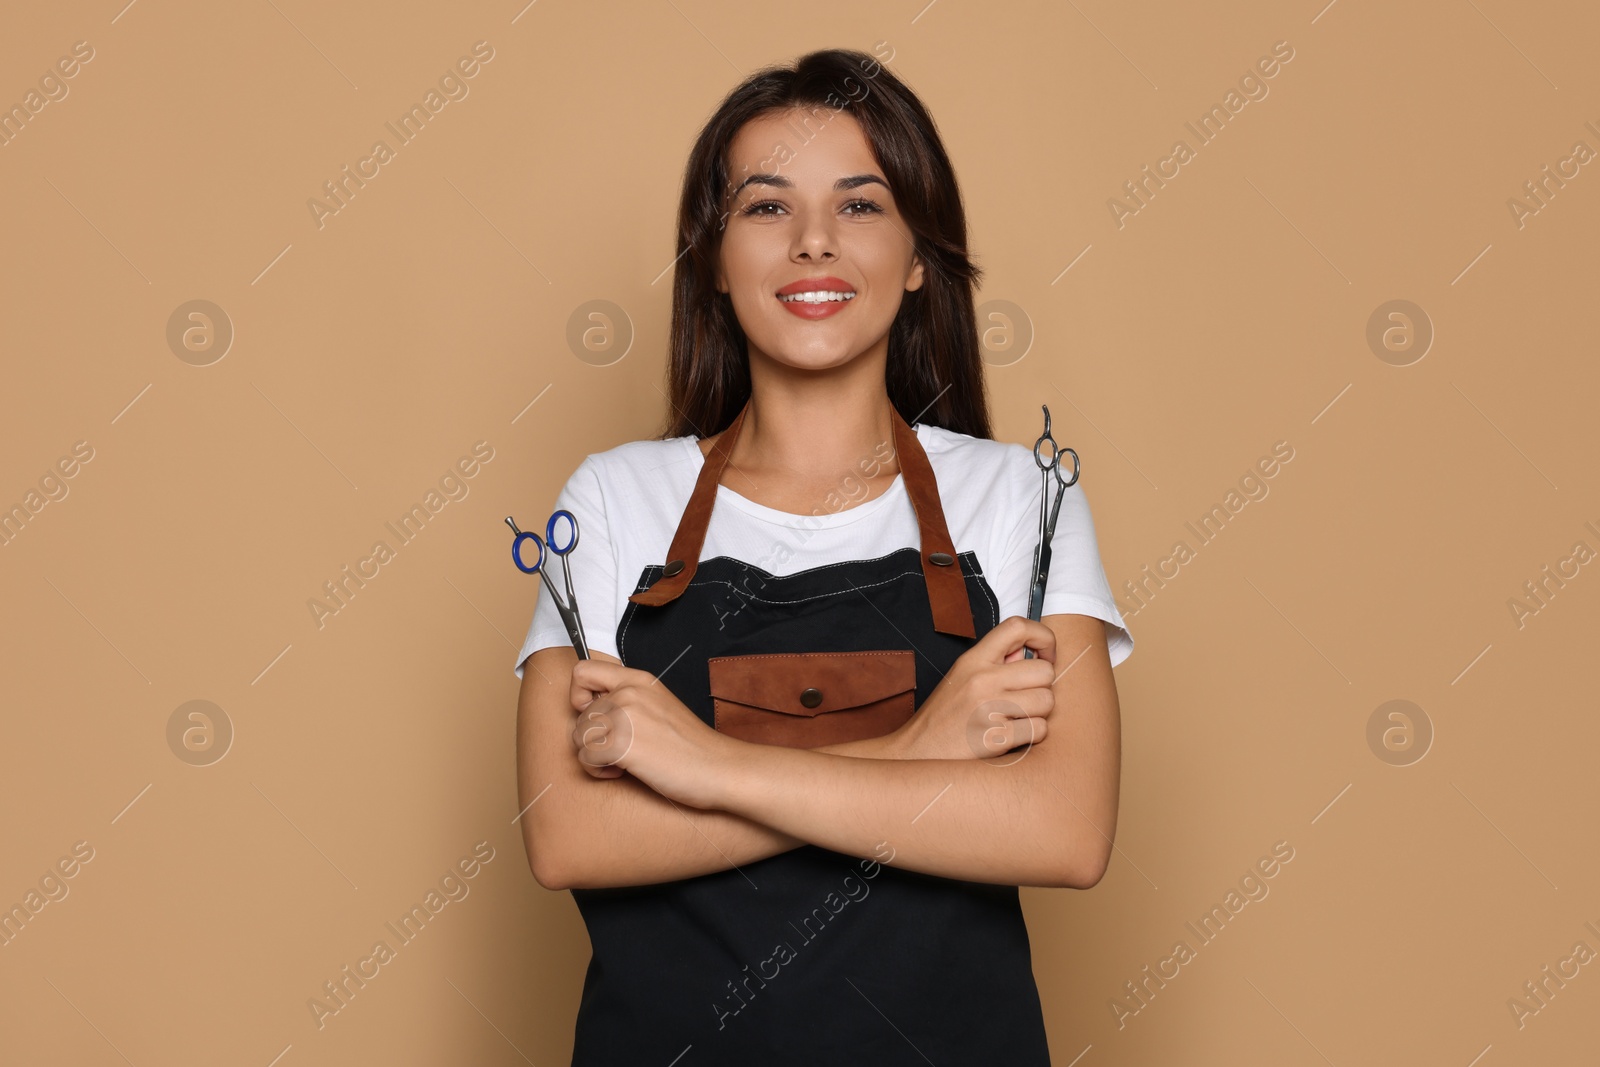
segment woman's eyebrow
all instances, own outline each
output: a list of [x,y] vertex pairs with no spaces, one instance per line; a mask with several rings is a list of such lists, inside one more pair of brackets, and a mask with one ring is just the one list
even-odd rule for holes
[[[736,196],[747,185],[758,184],[781,188],[793,188],[794,184],[792,180],[780,174],[770,173],[758,173],[747,176],[732,192],[730,196]],[[844,191],[875,183],[881,185],[888,191],[887,181],[875,174],[861,174],[838,179],[834,184],[835,191]]]

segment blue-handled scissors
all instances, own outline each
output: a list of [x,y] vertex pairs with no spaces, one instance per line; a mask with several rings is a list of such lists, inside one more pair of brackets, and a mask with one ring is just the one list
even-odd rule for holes
[[[556,556],[567,557],[577,545],[579,538],[579,524],[570,511],[557,510],[550,517],[543,540],[535,533],[521,531],[509,515],[504,519],[515,535],[512,548],[513,562],[525,574],[539,574],[549,595],[554,599],[557,609],[579,658],[586,660],[590,658],[572,582],[570,560],[564,558],[562,568],[566,590],[566,600],[562,599],[545,566],[547,549]],[[539,549],[538,559],[530,566],[524,563],[521,552],[526,541],[532,541]],[[564,517],[570,528],[570,539],[563,548],[557,542],[557,521]]]
[[[1028,618],[1036,621],[1041,619],[1043,603],[1052,551],[1051,545],[1061,504],[1066,490],[1077,482],[1081,471],[1080,459],[1075,450],[1058,446],[1051,433],[1051,418],[1047,406],[1042,406],[1044,415],[1044,431],[1033,446],[1033,457],[1041,472],[1042,479],[1039,524],[1039,544],[1035,551],[1029,597]],[[1059,468],[1062,451],[1070,454],[1075,468],[1070,480],[1064,479]],[[1049,501],[1049,485],[1052,473],[1058,488],[1052,505]],[[1041,448],[1047,441],[1050,447],[1048,461],[1041,454]],[[1032,649],[1025,649],[1024,658],[1031,659],[1034,655]]]

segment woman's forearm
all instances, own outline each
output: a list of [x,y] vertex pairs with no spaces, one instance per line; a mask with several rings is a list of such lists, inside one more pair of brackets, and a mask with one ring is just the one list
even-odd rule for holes
[[557,857],[540,883],[551,889],[596,888],[653,884],[736,868],[805,844],[799,839],[727,812],[700,810],[666,799],[629,774],[615,779],[595,779],[581,785],[569,804],[549,811],[540,835],[541,847],[554,850]]
[[897,760],[865,759],[760,745],[723,769],[719,808],[819,846],[859,857],[894,855],[891,865],[945,877],[1002,884],[1053,886],[1073,885],[1079,878],[1069,863],[1067,803],[1050,788],[1060,769],[1045,756],[1053,748],[1047,740],[1018,763],[1004,765],[1017,754],[985,760]]
[[[668,800],[629,774],[609,780],[584,777],[567,786],[567,797],[545,796],[524,818],[538,813],[538,846],[552,851],[554,859],[541,883],[552,889],[591,888],[652,884],[737,868],[803,845],[805,841],[742,816],[723,811],[703,810]],[[824,746],[814,751],[860,758],[896,759],[890,736]]]
[[[517,731],[520,826],[532,873],[544,888],[558,889],[640,885],[686,878],[738,867],[800,846],[804,841],[734,814],[700,809],[666,799],[632,775],[604,779],[590,776],[576,760],[570,737],[575,715],[570,704],[570,677],[578,660],[571,648],[556,646],[535,652],[529,659],[519,702]],[[823,751],[868,757],[893,758],[897,737],[891,736],[828,746]],[[619,663],[606,653],[594,653],[598,660]]]
[[[1101,621],[1082,615],[1057,615],[1042,620],[1056,633],[1055,709],[1043,740],[1030,748],[983,760],[911,760],[897,735],[810,750],[747,743],[717,733],[709,743],[685,741],[699,729],[664,729],[650,743],[698,747],[693,771],[673,760],[614,779],[591,779],[574,763],[560,757],[544,772],[566,787],[539,805],[529,844],[540,882],[550,888],[648,884],[736,867],[808,843],[861,857],[891,855],[890,864],[946,877],[1003,884],[1086,887],[1096,884],[1106,868],[1115,831],[1120,759],[1120,714]],[[669,722],[673,713],[657,711],[637,720],[641,727]]]
[[715,770],[716,807],[819,846],[862,857],[893,854],[891,865],[946,877],[1003,884],[1084,887],[1094,885],[1105,871],[1115,831],[1120,757],[1120,714],[1100,622],[1080,616],[1052,616],[1044,620],[1057,631],[1060,647],[1081,657],[1064,664],[1055,686],[1056,704],[1046,739],[1031,748],[983,760],[857,759],[834,754],[731,742],[721,747]]

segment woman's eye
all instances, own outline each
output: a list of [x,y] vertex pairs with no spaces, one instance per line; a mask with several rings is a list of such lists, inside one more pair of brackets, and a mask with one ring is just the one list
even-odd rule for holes
[[[752,203],[741,210],[743,216],[774,215],[783,211],[783,205],[776,201],[769,200]],[[884,209],[874,201],[863,199],[849,201],[843,208],[848,215],[858,215],[882,213]]]

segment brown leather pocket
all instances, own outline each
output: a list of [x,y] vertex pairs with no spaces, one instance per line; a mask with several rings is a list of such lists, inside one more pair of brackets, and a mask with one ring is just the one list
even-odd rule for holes
[[710,658],[708,663],[716,729],[730,736],[757,743],[803,748],[882,736],[895,730],[910,718],[915,709],[915,652],[909,650],[762,654]]

